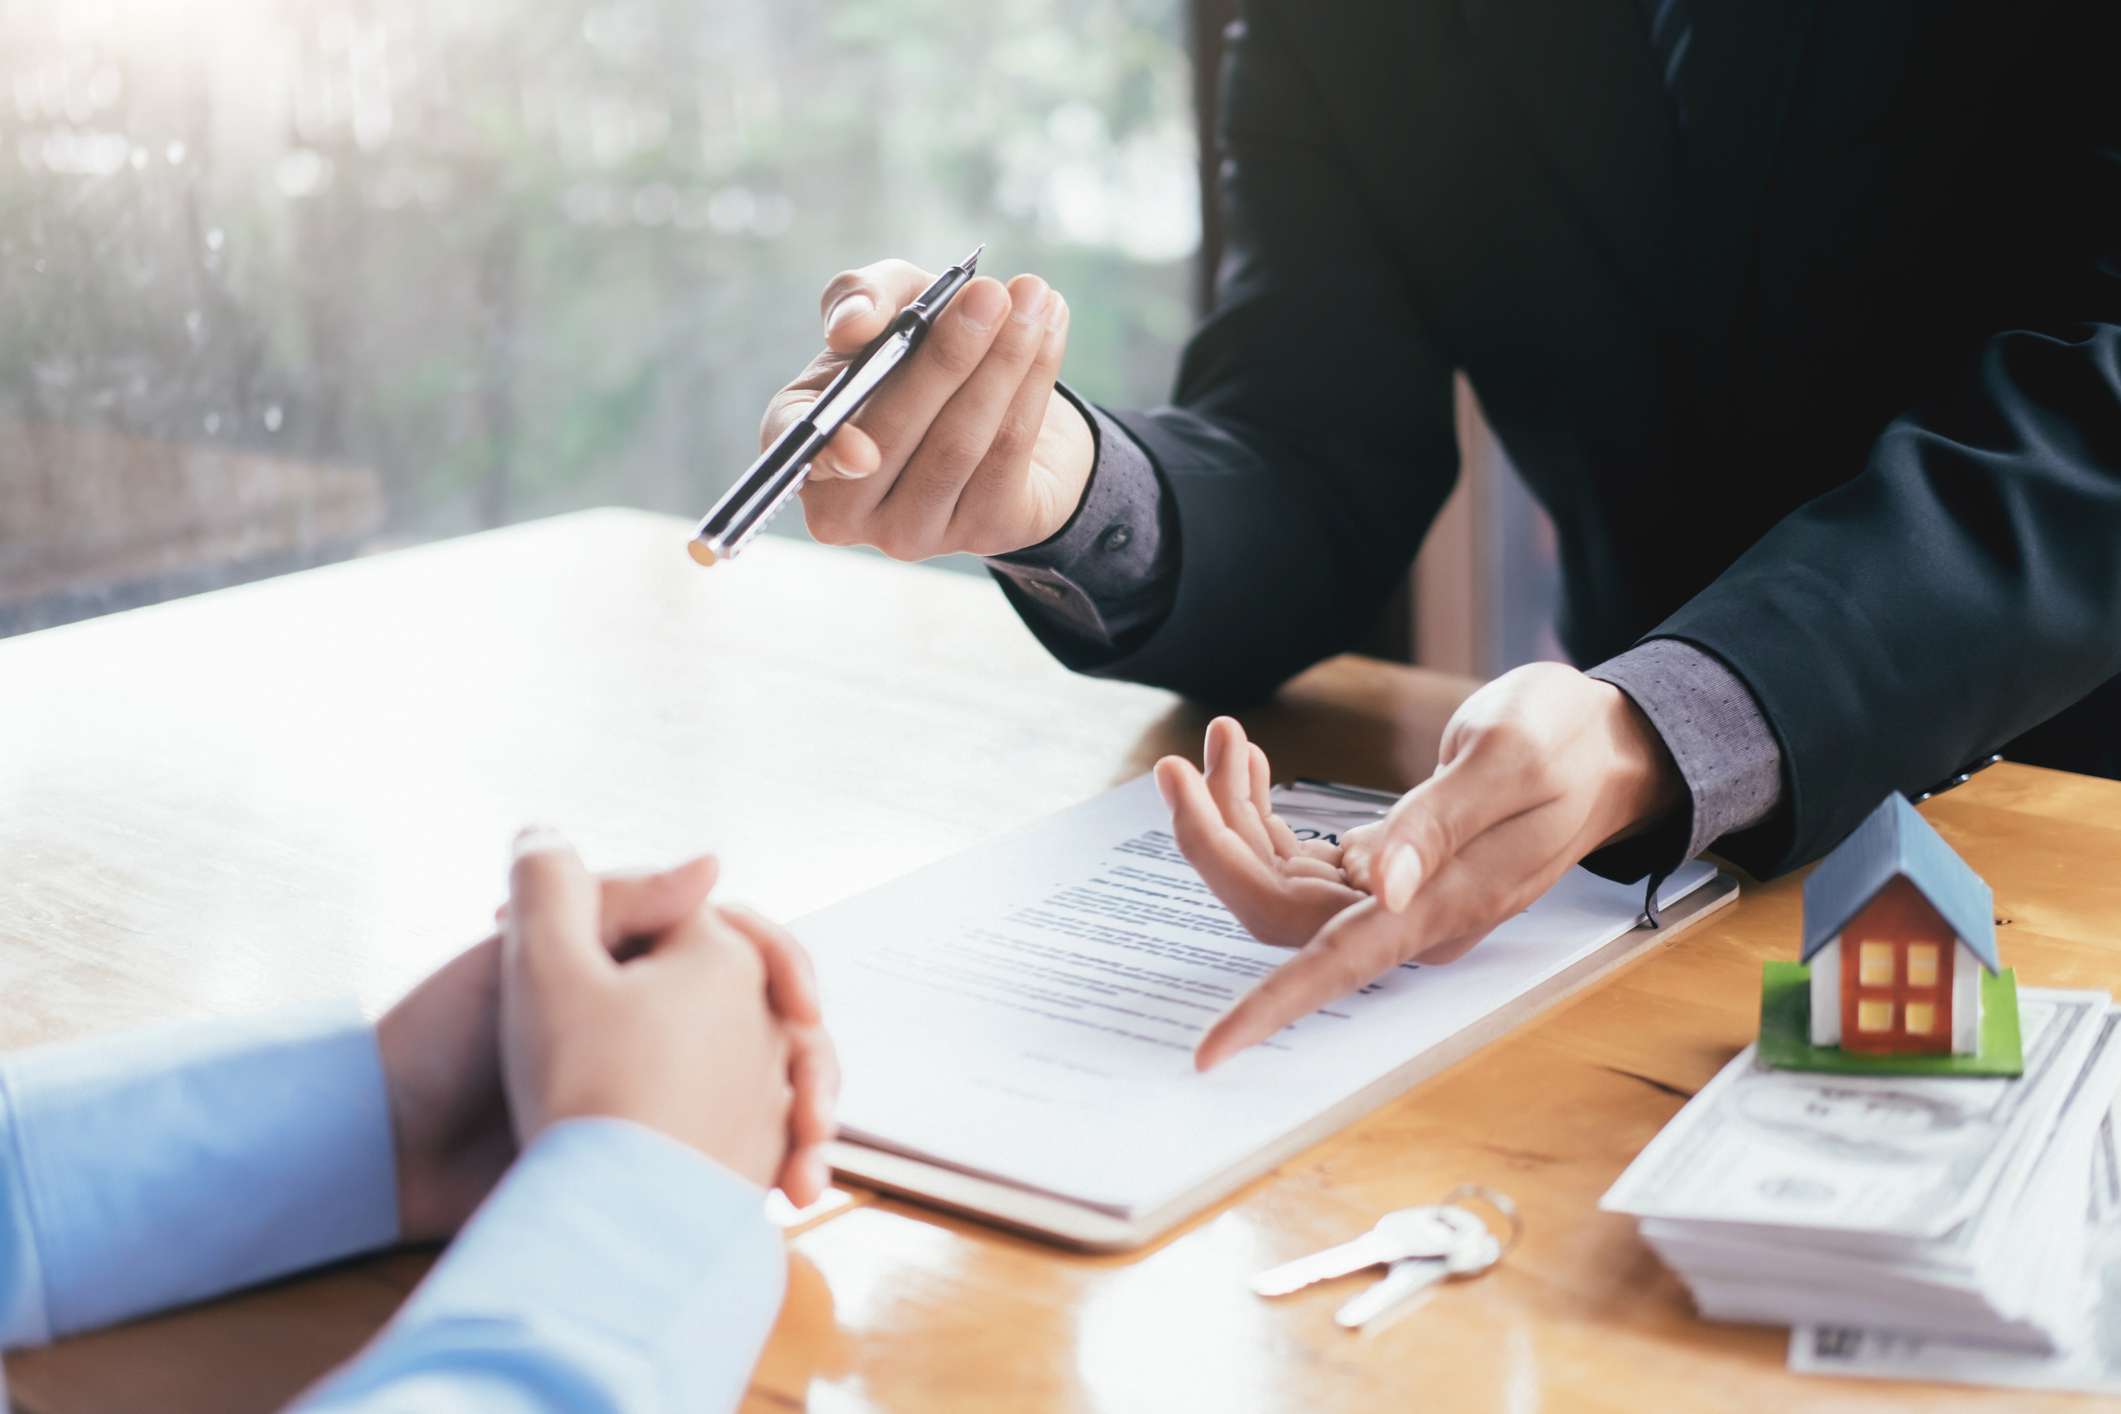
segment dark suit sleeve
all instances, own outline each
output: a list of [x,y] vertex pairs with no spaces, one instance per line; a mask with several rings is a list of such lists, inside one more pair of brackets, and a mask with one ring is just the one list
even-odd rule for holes
[[1234,705],[1262,697],[1304,666],[1345,648],[1367,629],[1412,557],[1457,474],[1449,364],[1425,341],[1406,281],[1387,255],[1347,158],[1349,136],[1332,130],[1327,102],[1263,4],[1228,32],[1218,139],[1226,242],[1214,310],[1184,351],[1173,404],[1144,412],[1111,414],[1151,460],[1172,505],[1178,570],[1168,612],[1147,635],[1114,657],[1079,664],[1090,672],[1168,687],[1198,698]]
[[1165,619],[1176,590],[1178,563],[1175,512],[1142,448],[1102,410],[1082,400],[1063,382],[1055,389],[1081,412],[1091,430],[1094,448],[1093,473],[1073,517],[1047,541],[985,560],[1010,603],[1042,644],[1070,669],[1087,672],[1113,660],[1141,642]]
[[2121,141],[2111,129],[2118,106],[2094,84],[2105,113],[2085,115],[2082,148],[2056,165],[2059,190],[2029,195],[2020,219],[2055,223],[2056,275],[2029,284],[2020,319],[1982,341],[1955,376],[1884,429],[1859,476],[1792,513],[1653,634],[1696,644],[1730,666],[1752,691],[1782,742],[1789,798],[1768,827],[1724,841],[1723,853],[1767,876],[1818,856],[1837,842],[1889,791],[1918,791],[2040,723],[2121,672]]

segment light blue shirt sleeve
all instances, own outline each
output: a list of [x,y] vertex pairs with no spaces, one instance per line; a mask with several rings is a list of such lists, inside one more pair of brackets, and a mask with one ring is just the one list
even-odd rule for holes
[[307,1008],[260,1017],[185,1023],[0,1056],[0,1349],[31,1345],[271,1279],[394,1242],[398,1230],[392,1136],[381,1064],[372,1029],[351,1004]]
[[297,1403],[308,1414],[353,1411],[708,1411],[735,1408],[778,1311],[787,1275],[783,1240],[764,1213],[765,1192],[686,1146],[644,1127],[617,1119],[576,1119],[550,1127],[525,1153],[394,1320],[365,1352]]

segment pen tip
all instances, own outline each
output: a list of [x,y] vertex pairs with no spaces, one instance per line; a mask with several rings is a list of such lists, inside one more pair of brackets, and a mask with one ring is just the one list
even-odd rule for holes
[[960,263],[960,268],[970,272],[976,269],[979,260],[985,248],[985,243],[980,243],[973,252]]

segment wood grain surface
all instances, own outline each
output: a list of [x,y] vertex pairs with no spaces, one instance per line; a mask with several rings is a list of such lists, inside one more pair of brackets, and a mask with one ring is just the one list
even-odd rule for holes
[[[230,1015],[335,993],[375,1009],[487,927],[514,826],[538,819],[566,828],[598,868],[719,850],[730,894],[793,917],[1057,809],[1197,745],[1206,717],[1162,692],[1074,677],[1051,663],[979,580],[776,540],[709,572],[686,560],[680,521],[613,510],[566,517],[0,641],[0,1048],[91,1034],[167,1017]],[[1748,888],[1738,904],[1269,1175],[1146,1253],[1078,1256],[867,1193],[792,1238],[789,1298],[746,1403],[757,1410],[1753,1410],[2088,1408],[2090,1399],[1796,1378],[1782,1370],[1782,1332],[1704,1324],[1624,1220],[1597,1213],[1595,1200],[1635,1152],[1752,1034],[1761,961],[1795,954],[1798,889],[1790,879]],[[425,1269],[426,1256],[401,1252],[11,1358],[11,1396],[34,1414],[267,1410],[361,1343]],[[2026,985],[2112,987],[2121,980],[2121,785],[2004,764],[1923,809],[1996,888],[2000,945]],[[1246,1275],[1467,1180],[1505,1188],[1526,1211],[1525,1244],[1492,1276],[1437,1292],[1418,1312],[1374,1335],[1345,1334],[1329,1318],[1349,1284],[1267,1303],[1245,1290]],[[1286,776],[1313,774],[1399,787],[1423,775],[1462,681],[1347,657],[1319,666],[1244,720]]]

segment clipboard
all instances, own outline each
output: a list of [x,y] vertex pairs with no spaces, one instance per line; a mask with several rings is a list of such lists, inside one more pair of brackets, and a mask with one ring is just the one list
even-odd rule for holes
[[828,1161],[841,1178],[926,1206],[969,1217],[1066,1248],[1097,1253],[1124,1253],[1150,1244],[1249,1183],[1588,987],[1732,903],[1740,892],[1737,879],[1722,872],[1661,912],[1662,927],[1638,926],[1314,1116],[1301,1125],[1155,1209],[1127,1216],[879,1147],[845,1140],[833,1144]]

